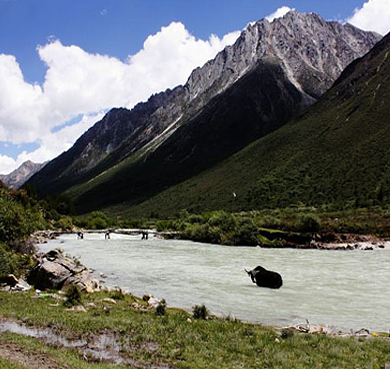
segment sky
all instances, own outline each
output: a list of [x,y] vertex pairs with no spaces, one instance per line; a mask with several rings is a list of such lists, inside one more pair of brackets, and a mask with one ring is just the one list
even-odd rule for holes
[[194,68],[201,66],[228,45],[233,44],[248,23],[267,17],[271,22],[274,17],[282,16],[292,8],[300,12],[316,12],[326,19],[351,23],[363,29],[375,31],[383,35],[390,31],[390,0],[176,0],[0,0],[0,174],[7,174],[27,160],[42,162],[52,159],[71,147],[84,132],[103,117],[108,110],[114,107],[126,107],[130,109],[139,102],[147,100],[150,95],[185,83]]

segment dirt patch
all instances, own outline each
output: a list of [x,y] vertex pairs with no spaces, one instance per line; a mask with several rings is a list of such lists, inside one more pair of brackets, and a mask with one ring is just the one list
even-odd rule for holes
[[33,369],[43,369],[41,368],[50,369],[71,369],[71,367],[63,364],[59,364],[52,359],[49,355],[41,352],[36,352],[32,353],[27,351],[23,348],[15,344],[6,344],[0,341],[0,357],[1,357],[10,362],[20,364]]

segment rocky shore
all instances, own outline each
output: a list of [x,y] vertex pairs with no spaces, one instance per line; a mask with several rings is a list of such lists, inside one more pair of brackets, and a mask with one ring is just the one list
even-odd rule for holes
[[[281,248],[308,249],[342,251],[361,250],[368,251],[384,249],[390,248],[390,241],[373,235],[348,234],[348,233],[341,234],[337,233],[305,234],[277,231],[262,229],[259,233],[271,241],[279,240],[283,242],[283,246],[274,246],[278,244],[258,245],[263,248]],[[128,235],[141,235],[147,232],[150,236],[165,239],[184,239],[180,232],[158,232],[154,230],[128,229],[115,229],[111,230],[82,230],[84,234],[93,233],[100,233],[104,234],[108,232],[117,234]],[[46,230],[44,231],[38,231],[31,235],[30,241],[35,244],[41,244],[57,238],[63,234],[72,234],[77,235],[81,230],[63,231],[56,231]]]
[[[278,240],[283,242],[283,248],[306,249],[341,251],[361,250],[368,251],[390,248],[390,241],[378,237],[373,235],[345,234],[332,233],[312,234],[303,234],[290,232],[282,232],[267,230],[261,230],[261,235],[272,241]],[[270,245],[262,246],[260,247],[268,248],[272,248],[272,242]]]

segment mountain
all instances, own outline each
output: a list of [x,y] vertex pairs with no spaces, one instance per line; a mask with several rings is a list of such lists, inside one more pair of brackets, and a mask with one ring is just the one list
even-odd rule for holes
[[217,166],[163,192],[137,206],[129,208],[119,205],[110,210],[115,213],[122,211],[135,215],[148,215],[152,212],[162,215],[173,214],[183,209],[199,212],[209,209],[245,210],[303,205],[308,206],[333,205],[345,207],[380,205],[390,205],[390,106],[388,102],[390,98],[390,33],[382,40],[365,56],[349,65],[329,91],[300,117],[292,121],[273,133],[256,141]]
[[0,181],[6,186],[14,189],[18,189],[33,175],[43,168],[46,163],[41,164],[37,163],[34,163],[30,161],[26,161],[19,167],[8,175],[0,175]]
[[332,84],[347,65],[370,50],[381,37],[376,34],[362,31],[348,24],[342,25],[336,22],[327,22],[317,15],[292,12],[272,22],[261,20],[245,29],[235,44],[225,49],[202,67],[193,71],[186,84],[151,97],[148,102],[139,104],[132,110],[114,109],[80,138],[71,149],[54,160],[30,180],[40,194],[65,192],[74,198],[80,211],[87,211],[120,202],[138,203],[163,190],[217,164],[255,140],[276,130],[317,100]]

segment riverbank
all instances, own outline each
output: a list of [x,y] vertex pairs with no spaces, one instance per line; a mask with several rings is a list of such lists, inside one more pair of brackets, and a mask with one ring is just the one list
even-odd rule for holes
[[[386,287],[388,283],[389,250],[360,251],[331,251],[284,249],[262,249],[258,247],[230,247],[197,243],[181,240],[175,241],[150,239],[146,241],[132,237],[116,235],[110,240],[105,240],[102,234],[88,234],[82,241],[74,235],[64,235],[59,239],[40,246],[41,251],[46,252],[59,247],[65,254],[74,255],[93,272],[93,277],[104,286],[120,286],[138,296],[149,294],[165,299],[169,305],[190,310],[194,304],[205,304],[214,314],[225,315],[232,314],[242,320],[279,326],[300,324],[308,319],[313,325],[328,325],[346,331],[367,328],[371,331],[386,331],[388,327],[388,303],[390,292]],[[251,281],[244,269],[252,269],[259,265],[282,274],[283,287],[276,291],[259,288]],[[375,311],[371,302],[375,300]]]
[[[353,334],[333,330],[326,326],[315,326],[308,322],[286,328],[278,328],[240,321],[231,316],[217,318],[210,316],[207,320],[195,319],[191,312],[168,307],[158,314],[155,309],[145,301],[130,294],[124,294],[117,290],[82,295],[81,307],[71,308],[63,305],[64,295],[60,293],[37,293],[33,291],[24,293],[0,293],[0,367],[5,369],[36,368],[111,368],[115,365],[119,367],[167,369],[172,368],[261,368],[312,368],[318,366],[325,368],[381,368],[390,362],[390,340],[387,333],[371,332],[364,329]],[[112,244],[104,241],[104,235],[99,235],[107,246]],[[83,245],[88,238],[78,243]]]
[[[4,332],[0,333],[0,366],[4,369],[45,367],[50,368],[112,368],[115,363],[119,367],[146,368],[189,368],[193,369],[214,368],[311,368],[319,366],[323,368],[380,368],[390,362],[390,339],[383,337],[332,337],[322,334],[302,334],[286,329],[279,329],[240,322],[230,317],[223,318],[195,319],[192,315],[178,309],[167,309],[163,315],[159,315],[153,310],[148,310],[145,302],[130,295],[114,295],[108,292],[82,295],[84,310],[70,310],[52,296],[37,298],[34,292],[14,294],[1,292],[0,322],[6,320],[30,332],[29,336]],[[37,338],[40,332],[49,339]],[[37,366],[33,366],[37,359],[42,360]]]
[[[370,250],[390,249],[390,241],[386,239],[373,235],[348,234],[330,233],[303,234],[291,232],[285,232],[262,228],[259,231],[260,235],[267,239],[267,242],[256,246],[264,248],[281,248],[325,250],[342,251],[359,250],[372,251]],[[101,234],[103,238],[107,235],[116,234],[130,236],[136,236],[142,239],[155,238],[162,239],[191,240],[193,239],[186,237],[185,233],[177,231],[164,232],[153,229],[107,229],[95,230],[75,229],[66,231],[52,230],[37,231],[29,237],[33,244],[42,244],[57,238],[62,235],[71,234],[78,238],[81,234],[85,235],[92,234]]]

